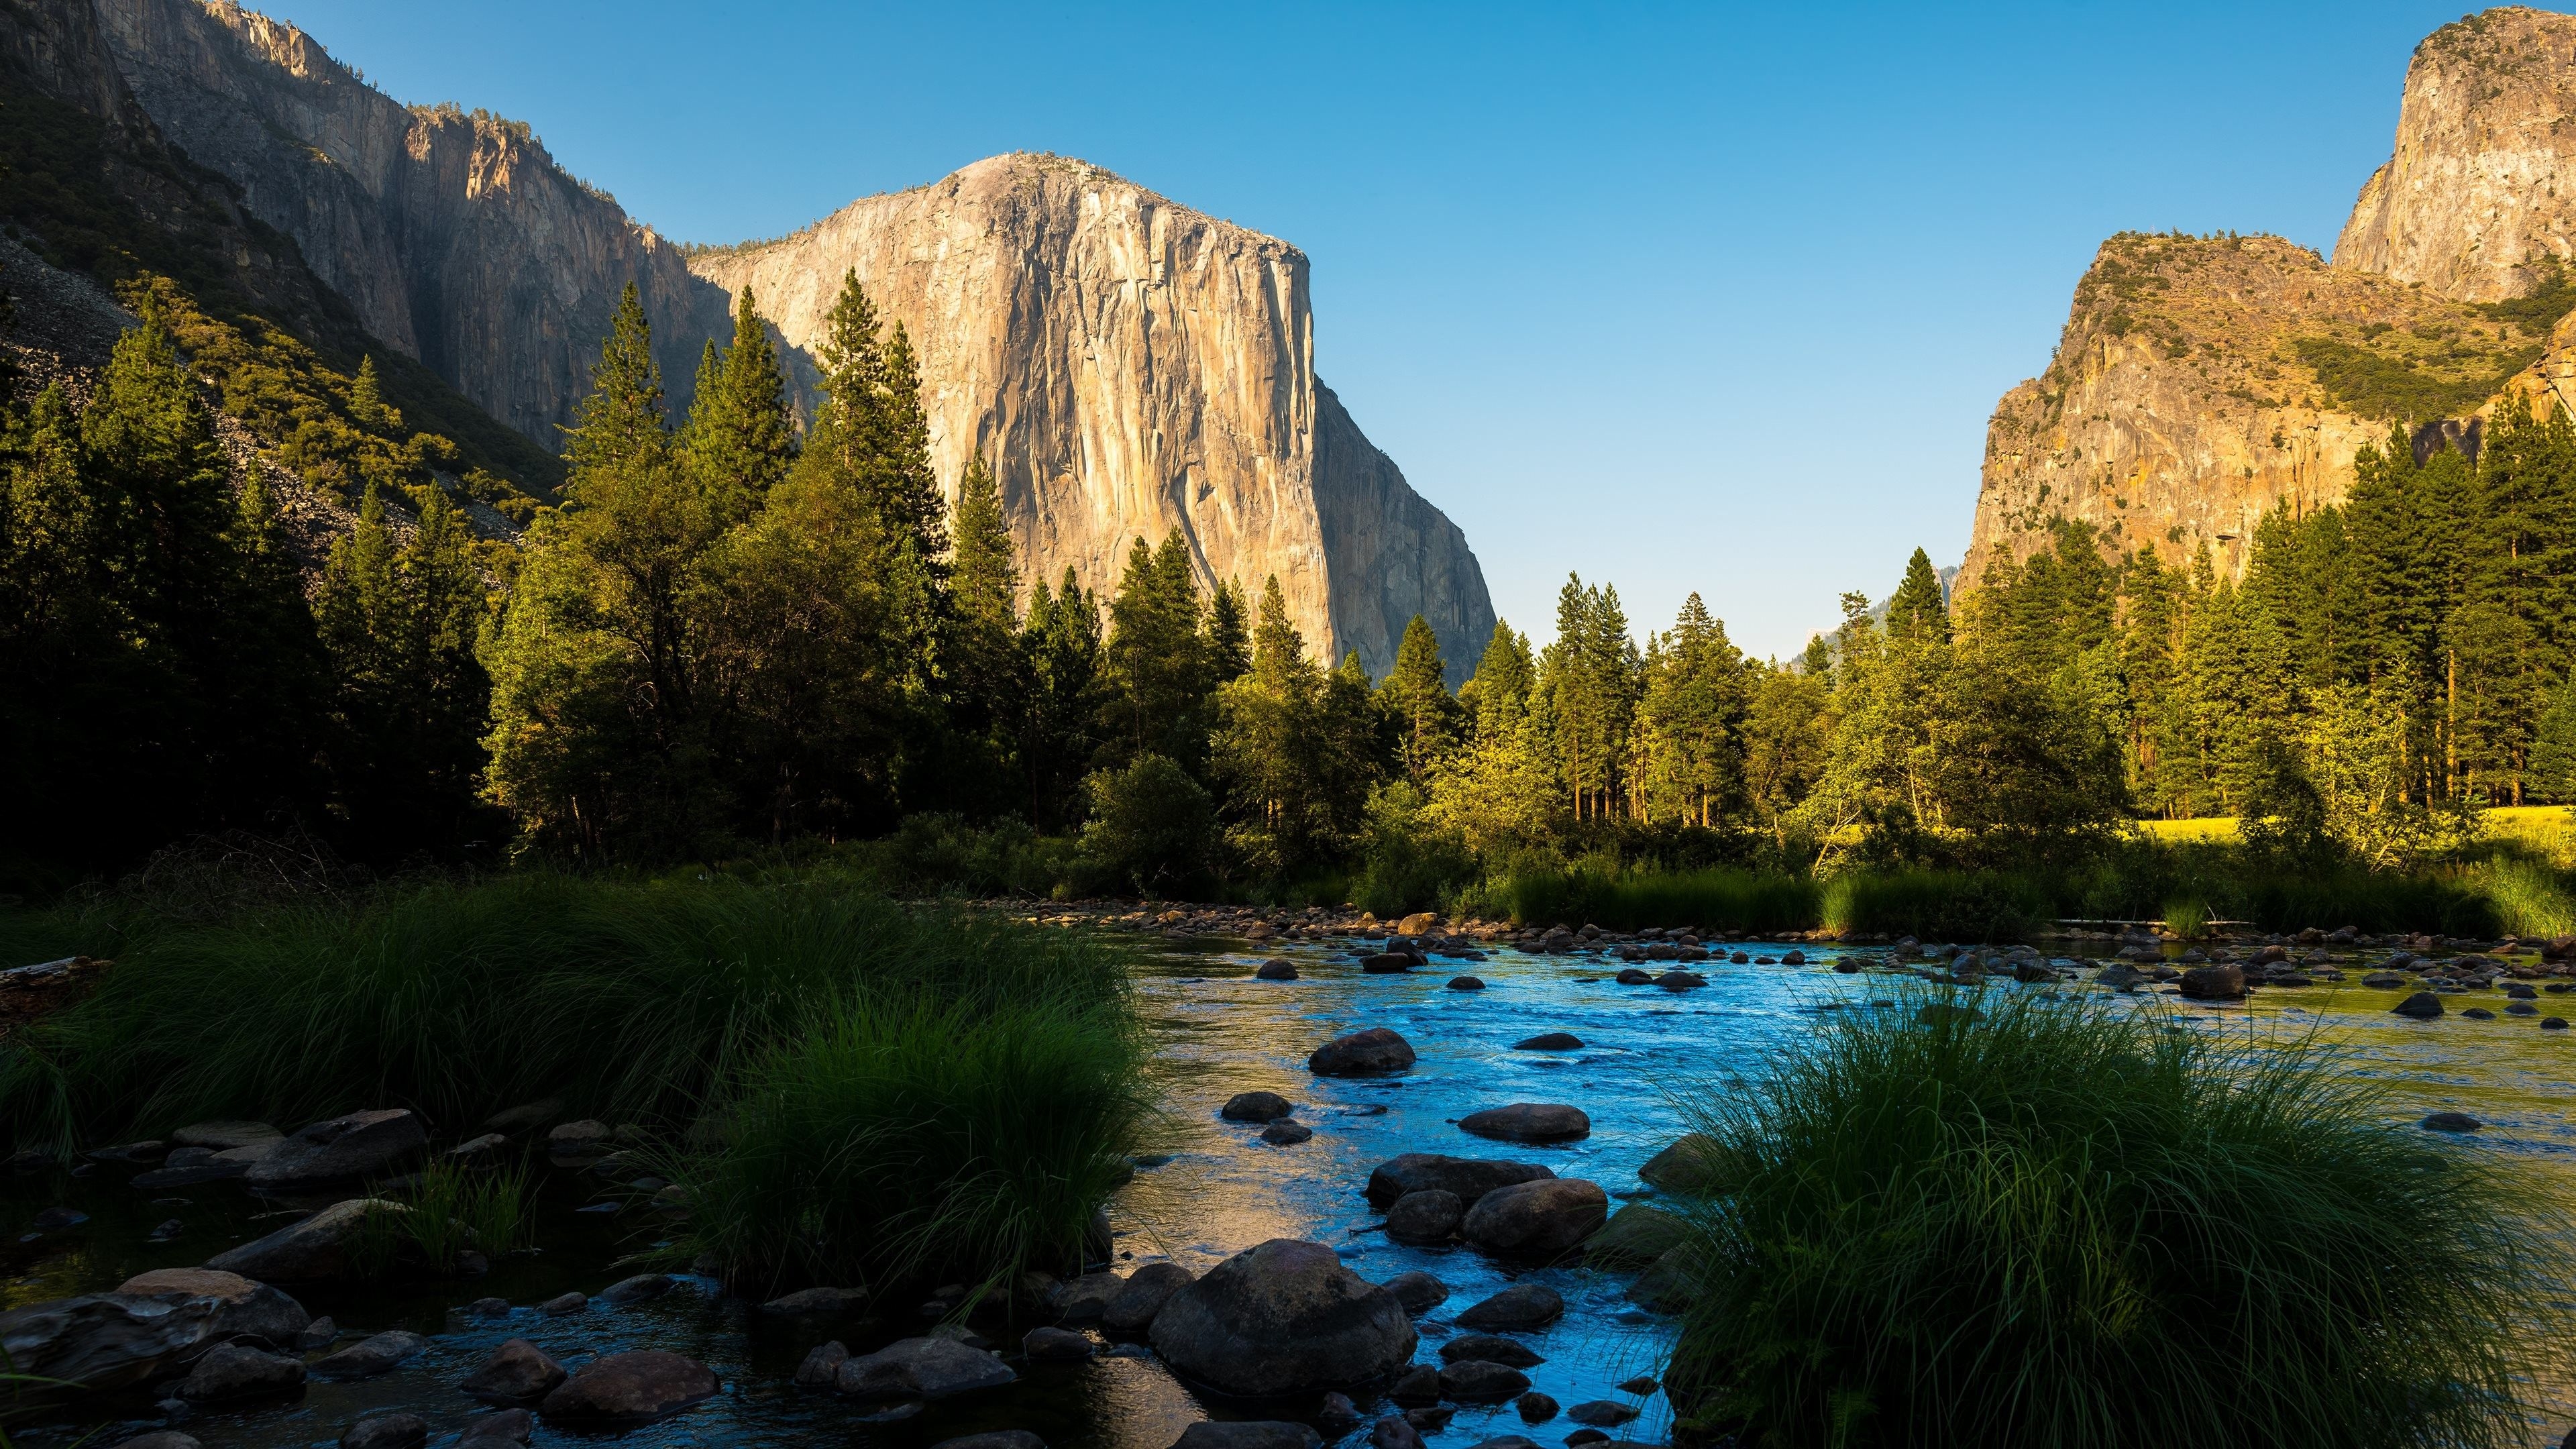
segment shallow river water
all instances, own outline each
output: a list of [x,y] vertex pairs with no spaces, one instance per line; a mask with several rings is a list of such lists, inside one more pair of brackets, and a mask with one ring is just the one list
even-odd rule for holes
[[[1364,975],[1347,946],[1304,943],[1255,951],[1215,941],[1172,943],[1144,956],[1138,976],[1147,1014],[1164,1041],[1165,1145],[1110,1206],[1121,1272],[1166,1257],[1196,1272],[1274,1236],[1325,1241],[1372,1281],[1423,1268],[1446,1282],[1453,1296],[1423,1317],[1421,1360],[1433,1362],[1450,1317],[1520,1275],[1555,1286],[1568,1303],[1562,1322],[1524,1338],[1546,1360],[1526,1373],[1560,1403],[1623,1399],[1643,1411],[1622,1437],[1660,1443],[1669,1429],[1663,1398],[1619,1394],[1617,1382],[1659,1370],[1672,1325],[1624,1300],[1625,1279],[1568,1266],[1516,1272],[1464,1248],[1413,1249],[1388,1242],[1360,1192],[1372,1165],[1407,1150],[1524,1158],[1601,1183],[1617,1201],[1646,1194],[1636,1170],[1679,1131],[1674,1094],[1749,1072],[1811,1028],[1819,1011],[1885,994],[1889,977],[1835,975],[1829,945],[1804,967],[1706,962],[1707,987],[1682,993],[1613,983],[1617,960],[1496,950],[1476,962],[1442,959],[1408,975]],[[584,1209],[606,1199],[597,1178],[558,1170],[540,1193],[540,1253],[508,1258],[481,1280],[296,1296],[353,1335],[402,1326],[431,1336],[430,1350],[380,1378],[312,1385],[292,1404],[198,1414],[181,1426],[211,1447],[330,1445],[365,1410],[398,1407],[430,1420],[437,1445],[480,1408],[453,1388],[505,1337],[525,1336],[573,1369],[600,1353],[667,1347],[710,1363],[726,1384],[719,1398],[624,1438],[638,1445],[877,1445],[905,1449],[984,1429],[1028,1428],[1057,1448],[1166,1449],[1191,1420],[1243,1415],[1242,1408],[1196,1395],[1140,1349],[1074,1366],[1020,1363],[1017,1384],[937,1404],[901,1424],[861,1424],[857,1409],[796,1392],[789,1377],[808,1348],[830,1336],[863,1353],[919,1328],[901,1321],[824,1323],[765,1320],[696,1279],[657,1301],[545,1319],[531,1305],[569,1289],[593,1293],[626,1273],[616,1258],[654,1241],[649,1223]],[[2345,985],[2259,992],[2252,1007],[2186,1008],[2183,1019],[2206,1031],[2323,1030],[2352,1049],[2353,1069],[2394,1078],[2393,1113],[2463,1110],[2488,1124],[2475,1146],[2529,1158],[2544,1190],[2576,1192],[2576,1032],[2540,1032],[2532,1018],[2406,1020],[2387,1013],[2403,993]],[[7,1307],[109,1287],[146,1268],[193,1264],[280,1224],[235,1184],[215,1184],[157,1199],[124,1186],[125,1170],[104,1166],[82,1181],[51,1173],[0,1181],[0,1291]],[[1479,1141],[1454,1124],[1476,1108],[1518,1101],[1571,1102],[1591,1115],[1591,1137],[1562,1147],[1523,1147]],[[1330,1037],[1367,1026],[1394,1027],[1420,1054],[1412,1072],[1387,1080],[1322,1080],[1306,1072],[1305,1055]],[[109,1444],[169,1422],[139,1393],[18,1430],[21,1445]],[[1285,1095],[1314,1137],[1277,1147],[1215,1114],[1228,1096],[1259,1088]],[[1430,1444],[1457,1449],[1506,1432],[1556,1444],[1574,1424],[1525,1425],[1510,1404],[1463,1410]],[[1545,1030],[1575,1033],[1581,1051],[1517,1052],[1512,1043]],[[488,1294],[519,1304],[505,1320],[467,1320],[457,1309]],[[34,1234],[31,1219],[57,1205],[90,1215],[69,1230]],[[1299,964],[1299,981],[1257,981],[1251,968],[1274,954]],[[1482,977],[1485,991],[1446,989],[1459,971]],[[156,1225],[176,1220],[178,1237],[148,1242]],[[575,1438],[539,1425],[536,1444]]]

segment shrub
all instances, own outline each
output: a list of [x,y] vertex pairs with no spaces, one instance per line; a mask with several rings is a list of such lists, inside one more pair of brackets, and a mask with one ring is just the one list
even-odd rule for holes
[[1685,1102],[1685,1117],[1711,1140],[1709,1194],[1692,1208],[1685,1250],[1692,1300],[1667,1381],[1686,1433],[1734,1429],[1764,1446],[1871,1444],[1919,1446],[2484,1446],[2526,1442],[2524,1414],[2562,1358],[2566,1223],[2500,1159],[2389,1121],[2385,1089],[2312,1040],[2231,1044],[2148,1011],[1999,991],[1939,1012],[1929,990],[1832,1016],[1807,1048],[1778,1061],[1752,1089],[1714,1088]]
[[1082,837],[1083,852],[1108,874],[1150,896],[1204,876],[1211,861],[1216,837],[1215,806],[1207,791],[1175,763],[1159,755],[1144,754],[1124,769],[1096,771],[1086,781],[1092,818]]

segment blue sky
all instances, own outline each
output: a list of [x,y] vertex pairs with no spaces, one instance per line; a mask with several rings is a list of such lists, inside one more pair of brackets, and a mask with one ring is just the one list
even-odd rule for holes
[[719,242],[786,232],[865,194],[924,183],[979,157],[1016,148],[1083,156],[1191,206],[1290,239],[1312,258],[1319,370],[1367,432],[1470,537],[1503,616],[1545,640],[1565,573],[1616,583],[1638,631],[1662,626],[1696,589],[1750,652],[1786,655],[1835,617],[1839,591],[1888,592],[1915,545],[1955,564],[1967,542],[1985,422],[2002,391],[2046,365],[2075,282],[2101,238],[2119,229],[2266,230],[2327,251],[2362,181],[2389,152],[2404,69],[2414,42],[2461,11],[2442,3],[1636,6],[860,5],[268,0],[396,98],[480,105],[531,122],[559,160],[670,237]]

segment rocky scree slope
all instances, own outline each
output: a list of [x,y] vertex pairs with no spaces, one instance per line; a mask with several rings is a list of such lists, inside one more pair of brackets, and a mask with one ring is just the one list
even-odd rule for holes
[[2205,545],[2221,574],[2242,576],[2255,524],[2271,508],[2332,506],[2350,489],[2355,454],[2403,421],[2419,454],[2447,440],[2473,450],[2500,393],[2541,401],[2549,369],[2566,367],[2549,329],[2576,304],[2567,261],[2569,207],[2557,195],[2560,168],[2576,187],[2576,17],[2509,7],[2449,25],[2420,45],[2410,68],[2393,157],[2364,188],[2331,261],[2281,238],[2124,234],[2105,242],[2079,285],[2050,368],[2006,394],[1991,419],[1964,585],[1974,587],[1991,563],[2017,560],[2048,545],[2055,519],[2090,523],[2106,553],[2152,547],[2169,563],[2187,562]]

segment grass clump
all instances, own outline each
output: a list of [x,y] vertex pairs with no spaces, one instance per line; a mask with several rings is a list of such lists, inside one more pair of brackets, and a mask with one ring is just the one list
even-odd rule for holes
[[1692,925],[1708,930],[1769,931],[1810,928],[1818,919],[1819,883],[1802,875],[1723,869],[1672,872],[1637,870],[1607,872],[1541,869],[1516,873],[1503,883],[1497,903],[1516,921],[1534,923],[1598,924],[1608,929]]
[[2560,1366],[2565,1324],[2545,1320],[2567,1268],[2566,1223],[2493,1158],[2390,1121],[2382,1086],[2347,1073],[2316,1041],[2228,1044],[2152,1013],[1994,992],[1969,1011],[1922,1012],[1932,995],[1901,997],[1891,1009],[1836,1012],[1806,1049],[1782,1060],[1750,1092],[1710,1091],[1689,1106],[1690,1125],[1710,1138],[1711,1193],[1691,1214],[1694,1297],[1667,1381],[1687,1432],[1738,1431],[1749,1444],[1936,1446],[2498,1446],[2527,1442],[2534,1381]]
[[533,1234],[529,1170],[524,1163],[503,1167],[472,1167],[448,1161],[434,1161],[396,1188],[376,1191],[371,1195],[397,1204],[403,1211],[372,1212],[362,1220],[350,1254],[352,1276],[364,1279],[383,1277],[402,1266],[416,1266],[440,1274],[457,1272],[460,1255],[470,1250],[494,1259],[531,1244]]
[[2165,932],[2174,939],[2185,941],[2199,940],[2207,934],[2211,917],[2207,905],[2201,901],[2187,899],[2167,902],[2162,913],[2162,922]]

